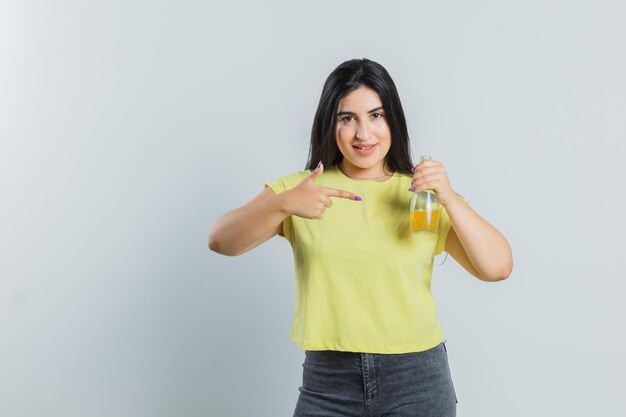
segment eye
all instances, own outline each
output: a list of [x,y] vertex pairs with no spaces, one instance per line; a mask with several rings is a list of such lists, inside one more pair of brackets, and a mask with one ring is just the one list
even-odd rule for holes
[[381,116],[379,117],[375,117],[375,119],[379,119],[383,117],[384,116],[380,113],[373,113],[373,117],[375,115]]
[[349,116],[345,116],[340,119],[343,121],[350,121],[346,119],[351,118],[353,117],[351,116],[347,115]]

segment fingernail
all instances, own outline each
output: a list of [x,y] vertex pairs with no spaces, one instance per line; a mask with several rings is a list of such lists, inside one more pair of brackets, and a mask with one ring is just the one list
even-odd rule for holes
[[408,191],[415,192],[415,188],[412,187],[408,189],[410,190]]
[[362,198],[361,197],[357,195],[356,197],[355,195],[355,200],[360,201],[362,201]]
[[316,168],[317,170],[319,168],[322,162],[321,160],[320,160]]

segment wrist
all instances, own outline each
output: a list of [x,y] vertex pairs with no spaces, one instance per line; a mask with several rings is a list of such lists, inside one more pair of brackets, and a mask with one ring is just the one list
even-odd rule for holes
[[451,199],[445,201],[441,201],[441,205],[447,210],[451,207],[454,207],[461,204],[465,204],[464,200],[456,193],[454,191],[452,194],[452,198],[449,198]]
[[290,200],[289,195],[289,189],[280,193],[275,196],[275,200],[277,204],[278,211],[286,217],[292,214]]

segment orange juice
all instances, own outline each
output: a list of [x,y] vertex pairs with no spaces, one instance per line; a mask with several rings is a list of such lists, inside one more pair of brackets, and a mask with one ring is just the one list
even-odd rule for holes
[[439,220],[440,210],[434,210],[430,211],[424,210],[411,210],[410,215],[410,222],[411,230],[414,232],[424,231],[425,232],[437,233]]

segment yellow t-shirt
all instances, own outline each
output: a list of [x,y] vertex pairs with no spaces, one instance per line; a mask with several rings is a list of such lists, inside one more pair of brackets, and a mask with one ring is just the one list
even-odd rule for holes
[[[326,210],[322,219],[307,219],[292,215],[283,220],[283,237],[289,241],[293,250],[295,267],[295,309],[290,337],[301,349],[380,353],[404,353],[420,351],[434,347],[443,341],[443,334],[430,288],[434,256],[442,252],[451,223],[446,211],[442,206],[437,234],[414,233],[410,230],[409,213],[413,193],[408,190],[411,184],[411,177],[397,173],[385,181],[355,180],[348,177],[335,167],[327,170],[316,180],[316,184],[350,191],[360,196],[362,201],[331,197],[334,205]],[[278,194],[295,186],[312,173],[310,169],[283,176],[264,184]]]

